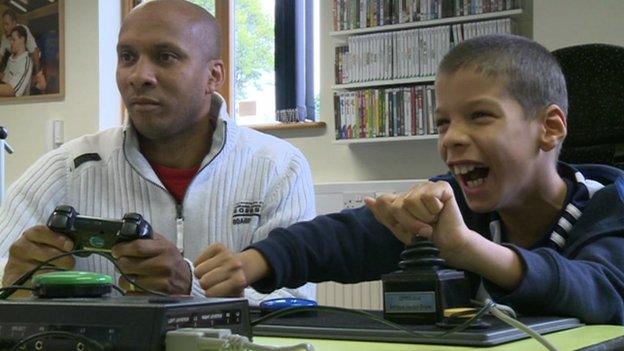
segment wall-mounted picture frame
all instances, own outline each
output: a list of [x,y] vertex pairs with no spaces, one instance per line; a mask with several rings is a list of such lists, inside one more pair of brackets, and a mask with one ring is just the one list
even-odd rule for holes
[[64,0],[0,0],[0,104],[8,103],[44,101],[62,99],[65,93],[64,36]]

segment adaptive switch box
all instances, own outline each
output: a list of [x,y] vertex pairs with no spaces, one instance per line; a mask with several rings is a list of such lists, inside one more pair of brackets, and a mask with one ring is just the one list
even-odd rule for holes
[[252,338],[248,302],[243,299],[216,299],[180,297],[125,296],[121,297],[101,298],[27,299],[0,300],[0,350],[10,349],[21,341],[36,334],[41,336],[26,343],[25,350],[35,350],[36,345],[42,346],[41,350],[76,350],[85,349],[85,345],[77,338],[54,336],[55,332],[62,332],[66,335],[73,334],[102,344],[105,350],[129,351],[163,350],[166,332],[183,328],[223,328],[230,329],[232,333]]

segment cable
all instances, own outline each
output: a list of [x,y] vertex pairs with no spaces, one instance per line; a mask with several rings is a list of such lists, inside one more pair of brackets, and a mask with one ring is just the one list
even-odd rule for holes
[[52,264],[47,264],[43,266],[42,265],[41,270],[45,270],[58,271],[68,271],[67,269],[60,267],[58,267]]
[[314,351],[314,347],[311,344],[303,343],[291,346],[279,347],[260,345],[250,342],[247,337],[231,333],[230,329],[194,328],[183,328],[167,332],[165,342],[166,346],[166,350],[171,351],[242,351],[246,350],[259,351]]
[[17,344],[12,347],[11,351],[18,351],[20,347],[24,346],[29,342],[38,338],[60,337],[67,339],[72,339],[83,343],[83,344],[91,346],[97,350],[106,351],[106,348],[100,343],[92,339],[82,335],[63,331],[46,331],[44,332],[36,333],[29,336],[20,340]]
[[143,286],[137,283],[122,271],[115,260],[110,255],[99,252],[86,250],[76,250],[58,255],[40,263],[31,270],[24,274],[12,284],[12,288],[8,288],[0,293],[0,300],[6,299],[12,295],[17,290],[16,286],[22,286],[38,271],[44,266],[49,269],[50,263],[58,259],[75,254],[95,254],[101,256],[110,261],[119,272],[121,277],[123,277],[126,281],[140,290],[153,295],[166,297],[170,295],[163,293],[143,287]]
[[377,322],[419,338],[442,338],[454,333],[461,332],[471,325],[474,321],[486,314],[490,308],[495,304],[491,302],[485,304],[475,315],[461,324],[441,334],[429,334],[417,332],[410,329],[376,316],[368,312],[359,310],[354,310],[337,307],[324,306],[293,307],[276,311],[254,320],[250,323],[252,328],[257,325],[265,322],[269,320],[296,313],[315,311],[358,315],[363,316]]
[[489,313],[502,321],[534,338],[543,345],[550,351],[557,351],[557,349],[538,333],[514,318],[516,316],[515,312],[511,307],[497,304],[492,299],[487,299],[483,302],[472,300],[472,302],[482,306],[472,317],[461,324],[441,334],[434,335],[419,333],[392,322],[386,320],[364,311],[347,309],[327,306],[299,307],[289,308],[270,313],[251,322],[252,327],[270,320],[291,314],[310,311],[319,311],[350,314],[361,315],[395,329],[403,331],[413,336],[421,338],[443,338],[453,333],[456,333],[464,330],[468,327],[476,320]]
[[327,306],[307,306],[305,307],[295,307],[287,308],[273,312],[250,322],[252,328],[257,325],[267,321],[273,319],[292,314],[304,312],[316,311],[331,312],[335,313],[352,314],[366,317],[370,319],[395,329],[401,330],[414,336],[421,337],[426,335],[418,333],[394,323],[386,320],[364,311],[358,310],[352,310],[343,308]]
[[119,292],[122,296],[125,296],[125,291],[118,286],[119,285],[113,284],[112,283],[112,288]]
[[490,309],[494,306],[494,302],[490,301],[489,303],[485,303],[472,317],[468,319],[464,322],[459,325],[440,335],[435,337],[441,338],[454,333],[461,332],[467,328],[475,321],[479,319],[489,312]]
[[314,347],[310,344],[306,343],[297,344],[292,346],[276,347],[272,346],[260,345],[251,342],[244,336],[233,334],[226,339],[221,350],[229,350],[236,351],[240,350],[267,351],[314,351]]
[[509,316],[514,317],[512,318],[517,318],[517,315],[515,311],[512,307],[494,302],[491,298],[487,298],[483,301],[472,299],[470,301],[471,303],[478,306],[483,306],[487,304],[491,304],[494,308],[494,306],[499,310],[500,310]]
[[491,305],[490,314],[505,323],[527,334],[535,339],[550,351],[557,351],[557,348],[555,347],[536,331],[516,319],[517,317],[515,311],[510,306],[499,304],[488,298],[484,301],[472,300],[470,301],[479,305]]
[[[552,344],[541,335],[526,325],[514,318],[510,316],[506,313],[510,307],[502,305],[500,305],[505,307],[501,308],[498,305],[494,303],[490,310],[491,314],[505,323],[527,334],[543,345],[547,350],[552,351],[559,351]],[[493,302],[489,299],[486,299],[486,304],[488,301]]]
[[8,286],[0,288],[0,292],[3,292],[9,290],[28,290],[33,291],[37,290],[35,288],[22,286],[16,285],[10,285],[12,286]]
[[[40,263],[31,270],[27,272],[18,278],[11,286],[22,286],[38,271],[45,266],[49,266],[51,262],[57,259],[68,256],[73,254],[73,252],[69,252],[54,257],[46,261]],[[8,289],[0,293],[0,300],[6,299],[12,295],[17,289]]]

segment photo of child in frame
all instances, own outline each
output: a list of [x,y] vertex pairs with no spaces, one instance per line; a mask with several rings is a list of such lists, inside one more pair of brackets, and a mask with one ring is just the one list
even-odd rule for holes
[[9,98],[20,98],[32,96],[43,96],[47,97],[62,96],[63,91],[62,62],[62,20],[63,0],[0,0],[0,101]]

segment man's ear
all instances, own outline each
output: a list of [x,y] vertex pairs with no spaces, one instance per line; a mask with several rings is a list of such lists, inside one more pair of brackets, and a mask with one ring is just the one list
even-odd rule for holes
[[567,134],[567,124],[565,112],[557,105],[549,105],[544,111],[540,117],[541,129],[540,148],[545,151],[549,151],[555,148],[559,145],[562,144]]
[[208,62],[210,66],[210,70],[208,79],[206,83],[206,94],[212,94],[218,90],[223,84],[225,80],[225,73],[224,64],[221,59],[215,59]]

